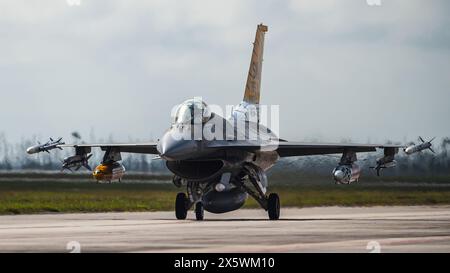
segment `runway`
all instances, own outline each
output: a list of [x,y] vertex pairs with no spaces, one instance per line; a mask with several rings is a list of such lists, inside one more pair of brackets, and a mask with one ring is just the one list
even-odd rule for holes
[[281,220],[268,222],[266,212],[262,210],[239,210],[235,212],[219,215],[205,213],[205,221],[195,221],[192,211],[188,216],[188,220],[176,220],[173,212],[115,213],[60,214],[0,216],[0,252],[67,252],[74,245],[82,252],[371,252],[450,252],[450,206],[414,206],[410,207],[378,207],[356,208],[326,207],[297,209],[291,208],[282,209]]

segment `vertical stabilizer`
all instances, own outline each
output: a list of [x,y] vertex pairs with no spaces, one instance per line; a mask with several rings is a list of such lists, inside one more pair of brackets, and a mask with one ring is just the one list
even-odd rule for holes
[[259,104],[260,100],[260,95],[261,77],[263,56],[264,42],[264,34],[268,31],[268,27],[262,24],[258,24],[255,39],[253,45],[253,49],[250,66],[249,70],[246,84],[244,97],[243,101],[252,104]]

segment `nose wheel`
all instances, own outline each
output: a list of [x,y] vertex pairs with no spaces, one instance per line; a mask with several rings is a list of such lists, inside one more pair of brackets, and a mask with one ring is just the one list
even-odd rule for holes
[[195,206],[195,210],[196,220],[199,220],[200,221],[204,219],[204,211],[203,204],[201,202],[197,202]]
[[280,215],[280,200],[278,194],[274,193],[271,193],[268,198],[267,201],[267,209],[270,221],[271,220],[278,220]]
[[175,210],[176,218],[180,220],[182,220],[186,219],[187,215],[187,209],[188,199],[185,193],[178,193],[176,197],[175,206]]

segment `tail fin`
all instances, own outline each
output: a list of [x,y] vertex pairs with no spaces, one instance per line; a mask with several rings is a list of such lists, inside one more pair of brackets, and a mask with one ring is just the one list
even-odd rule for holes
[[253,50],[246,84],[244,97],[243,101],[252,104],[259,104],[260,99],[260,95],[261,77],[263,56],[264,42],[264,34],[268,31],[268,27],[262,24],[258,24],[255,39],[253,46]]

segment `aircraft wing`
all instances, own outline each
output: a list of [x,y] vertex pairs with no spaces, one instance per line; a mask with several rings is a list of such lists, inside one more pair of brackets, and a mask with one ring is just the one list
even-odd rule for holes
[[390,145],[374,144],[338,143],[314,143],[292,142],[280,142],[276,150],[280,157],[299,156],[311,155],[334,154],[342,153],[347,150],[357,152],[371,152],[376,151],[377,148],[387,149],[394,149],[403,148],[403,145]]
[[231,149],[239,149],[251,151],[261,150],[268,151],[273,150],[277,152],[280,157],[299,156],[315,155],[334,154],[344,153],[344,151],[365,152],[374,152],[377,148],[393,150],[405,147],[404,145],[363,144],[351,143],[317,143],[295,142],[281,141],[275,144],[273,143],[267,144],[253,143],[245,141],[223,141],[212,145],[209,147]]
[[112,144],[63,144],[56,146],[62,148],[66,147],[81,148],[99,148],[104,151],[108,150],[110,148],[116,148],[119,152],[130,153],[154,154],[159,154],[156,147],[157,145],[156,141],[155,143],[140,143]]

